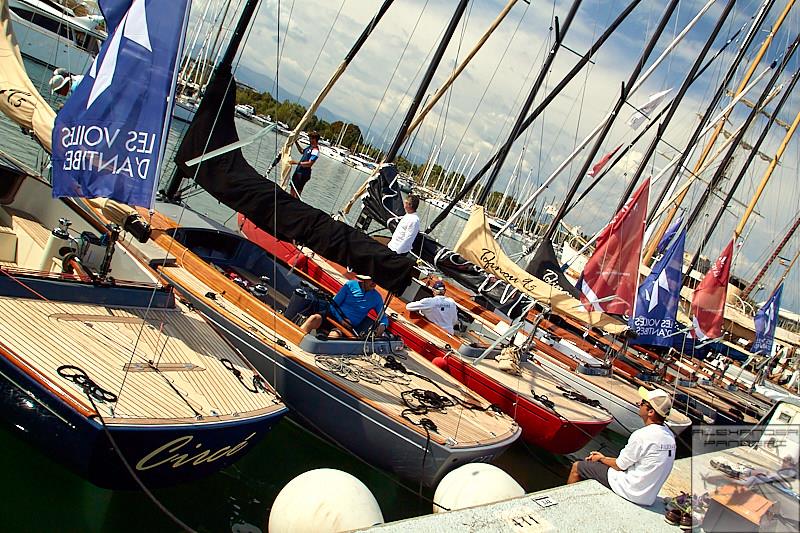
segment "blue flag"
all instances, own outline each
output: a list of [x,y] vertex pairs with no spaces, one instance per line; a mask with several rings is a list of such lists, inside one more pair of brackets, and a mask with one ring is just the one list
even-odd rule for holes
[[90,68],[57,116],[53,133],[53,196],[108,197],[127,204],[151,207],[158,178],[162,150],[170,118],[175,85],[177,59],[182,46],[190,0],[132,0]]
[[658,244],[656,250],[656,254],[663,254],[667,248],[670,242],[679,229],[683,223],[683,217],[682,215],[672,223],[665,232]]
[[113,33],[131,6],[134,0],[99,0],[98,5],[106,22],[106,29],[109,35]]
[[674,240],[663,256],[654,266],[651,272],[638,288],[635,309],[629,320],[629,325],[639,336],[631,343],[639,345],[649,345],[670,346],[674,343],[671,335],[676,331],[678,324],[676,319],[682,276],[682,267],[686,233],[684,229]]
[[774,339],[775,328],[777,324],[783,285],[781,284],[754,317],[756,335],[751,352],[757,354],[770,355]]

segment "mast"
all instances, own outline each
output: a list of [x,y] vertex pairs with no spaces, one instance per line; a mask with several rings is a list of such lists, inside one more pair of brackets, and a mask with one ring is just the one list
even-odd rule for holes
[[[742,298],[746,298],[758,284],[783,249],[786,244],[800,225],[800,214],[797,218],[784,237],[778,245],[773,253],[753,280],[744,290],[741,295]],[[789,270],[797,259],[797,254],[790,264],[785,273],[782,279],[784,279],[788,274]],[[798,250],[798,254],[800,254],[800,250]]]
[[281,186],[285,188],[288,184],[290,167],[288,154],[302,129],[319,107],[324,99],[341,76],[354,58],[391,5],[394,0],[385,0],[378,11],[356,41],[331,77],[315,99],[309,106],[301,119],[287,138],[281,151],[281,158],[283,162],[281,169]]
[[[745,226],[768,182],[773,172],[784,152],[800,121],[800,111],[799,111],[784,138],[775,155],[770,162],[756,191],[750,201],[741,219],[734,232],[737,239],[743,231]],[[799,76],[795,73],[795,79]],[[787,94],[792,92],[788,90]]]
[[[523,203],[496,234],[497,238],[508,229],[514,222],[536,199],[570,164],[574,159],[603,128],[605,122],[611,119],[612,115],[608,113],[595,127],[572,151],[543,182],[537,190],[529,197]],[[628,91],[628,98],[636,92],[655,70],[683,39],[717,0],[709,0],[687,26],[677,35],[656,60]]]
[[677,0],[671,0],[664,12],[657,27],[648,41],[626,83],[621,86],[620,94],[612,110],[604,121],[596,140],[579,171],[575,180],[566,194],[556,214],[549,225],[542,238],[542,242],[551,241],[566,210],[569,203],[576,194],[582,180],[600,149],[605,137],[610,130],[622,107],[630,95],[630,90],[636,82],[648,59],[670,19],[677,5]]
[[[771,115],[767,124],[762,130],[757,141],[753,145],[747,157],[716,214],[714,220],[709,224],[706,232],[698,247],[696,255],[691,264],[693,269],[701,249],[703,249],[710,239],[728,205],[742,181],[749,167],[759,150],[770,129],[775,122],[777,116],[791,94],[800,76],[800,70],[795,72],[789,84]],[[767,179],[789,141],[794,130],[790,130],[786,135],[777,154],[773,159],[765,175]],[[741,232],[735,232],[734,239],[738,238]]]
[[[529,127],[538,116],[585,66],[599,49],[624,21],[642,0],[632,0],[626,7],[580,59],[534,110],[531,114],[523,123],[520,133]],[[445,219],[455,205],[463,199],[475,186],[490,168],[497,158],[496,153],[488,161],[451,201],[448,205],[434,220],[424,232],[429,233]]]
[[402,122],[395,138],[388,150],[384,159],[384,163],[393,163],[405,138],[410,125],[432,80],[436,70],[453,35],[466,7],[468,0],[460,0],[456,10],[450,21],[426,71],[409,108]]
[[[237,52],[246,31],[258,5],[261,0],[246,0],[245,4],[236,26],[222,58],[211,77],[210,83],[216,75],[216,71],[222,66],[230,67]],[[166,201],[179,202],[180,200],[179,192],[182,178],[176,167],[164,193]]]
[[642,159],[634,175],[628,184],[619,201],[616,211],[621,209],[634,189],[638,180],[641,176],[663,135],[674,114],[681,102],[683,97],[695,78],[696,73],[727,18],[733,6],[735,0],[729,0],[718,20],[717,23],[706,42],[703,49],[697,57],[688,74],[684,79],[678,93],[671,103],[668,111],[664,119],[660,122],[656,133]]
[[[770,45],[775,36],[796,0],[788,0],[784,9],[774,24],[748,69],[735,92],[734,97],[739,95],[748,83],[754,72]],[[649,245],[643,256],[643,262],[649,261],[652,257],[658,243],[669,226],[688,192],[688,187],[675,201],[673,206],[665,217],[658,229],[652,237]],[[718,124],[694,166],[691,174],[696,174],[703,165],[717,139],[721,132],[728,117],[726,115]]]
[[506,159],[514,140],[521,134],[523,122],[533,103],[536,96],[549,72],[550,68],[561,45],[564,37],[568,31],[582,0],[574,0],[565,19],[563,31],[559,28],[559,19],[555,17],[555,38],[550,50],[528,95],[520,110],[516,121],[512,128],[507,141],[498,151],[494,167],[481,194],[477,200],[477,205],[484,205]]
[[[800,33],[798,33],[786,52],[780,65],[776,68],[754,107],[748,115],[744,123],[734,137],[725,155],[710,181],[708,186],[703,192],[697,204],[688,218],[686,227],[688,232],[699,218],[712,191],[719,185],[736,150],[745,133],[756,117],[760,113],[760,109],[770,94],[780,75],[783,71],[800,43]],[[687,272],[687,277],[696,264],[701,250],[699,247]]]

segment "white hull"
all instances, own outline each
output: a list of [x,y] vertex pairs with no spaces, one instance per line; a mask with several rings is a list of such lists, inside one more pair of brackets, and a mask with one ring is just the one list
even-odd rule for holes
[[19,43],[21,53],[25,56],[51,68],[63,68],[72,73],[82,73],[86,71],[94,58],[88,52],[79,48],[73,43],[65,38],[44,29],[20,18],[12,12],[11,17]]
[[[565,368],[546,356],[540,354],[535,357],[546,369],[573,389],[584,395],[588,398],[597,400],[605,407],[614,418],[608,429],[623,436],[627,436],[632,432],[643,427],[643,422],[639,415],[638,405],[616,395],[588,381],[572,371]],[[688,418],[681,416],[681,421],[677,423],[668,420],[667,424],[677,436],[692,424]]]

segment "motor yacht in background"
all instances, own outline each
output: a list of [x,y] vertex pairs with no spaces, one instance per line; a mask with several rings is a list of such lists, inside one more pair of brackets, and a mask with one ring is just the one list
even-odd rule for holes
[[72,73],[80,73],[86,70],[99,50],[101,44],[107,37],[107,33],[100,28],[104,27],[104,18],[98,14],[86,14],[79,17],[72,8],[57,3],[37,0],[10,0],[9,5],[12,19],[19,42],[20,50],[24,56],[51,68],[63,68]]

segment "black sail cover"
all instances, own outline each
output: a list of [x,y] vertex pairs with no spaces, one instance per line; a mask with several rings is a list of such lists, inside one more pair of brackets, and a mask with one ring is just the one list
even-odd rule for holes
[[549,284],[566,292],[575,298],[580,299],[581,293],[568,279],[561,268],[550,240],[546,238],[539,246],[533,257],[526,268],[526,271]]
[[233,210],[243,214],[261,229],[282,240],[305,245],[325,258],[350,267],[357,273],[370,275],[377,284],[389,291],[398,294],[410,284],[414,273],[414,260],[397,254],[360,231],[344,223],[335,221],[326,213],[310,206],[286,193],[272,181],[261,176],[245,159],[239,148],[189,168],[184,162],[239,140],[234,122],[235,84],[229,66],[220,65],[177,152],[175,160],[180,174],[187,179],[193,179],[216,199]]
[[[484,298],[489,307],[496,308],[515,319],[531,301],[516,289],[463,258],[460,254],[443,246],[421,231],[415,241],[413,249],[420,257],[463,286]],[[363,201],[363,209],[373,219],[385,227],[392,229],[404,212],[402,198],[396,178],[397,171],[393,164],[381,167],[379,174],[372,179],[367,188],[367,193]]]

